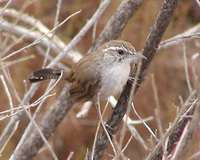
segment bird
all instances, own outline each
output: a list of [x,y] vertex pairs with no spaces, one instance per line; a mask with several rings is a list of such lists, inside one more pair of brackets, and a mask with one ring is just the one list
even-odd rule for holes
[[122,40],[112,40],[101,45],[96,51],[86,55],[75,64],[72,67],[70,71],[66,72],[61,69],[46,68],[38,70],[34,72],[29,75],[29,82],[32,83],[42,81],[46,79],[58,79],[63,71],[62,79],[66,80],[70,84],[69,95],[68,99],[73,101],[74,103],[78,102],[95,101],[99,95],[100,99],[106,100],[108,97],[113,96],[121,92],[129,77],[131,69],[131,64],[137,64],[139,61],[139,59],[146,59],[146,57],[141,54],[137,53],[133,45],[126,41]]

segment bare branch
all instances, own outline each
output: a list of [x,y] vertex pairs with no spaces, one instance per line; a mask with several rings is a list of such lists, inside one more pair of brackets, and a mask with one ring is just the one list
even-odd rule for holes
[[180,138],[183,131],[186,125],[190,118],[184,117],[180,118],[181,116],[186,114],[188,115],[192,115],[195,107],[196,107],[197,102],[195,98],[195,94],[192,94],[188,99],[185,104],[184,106],[179,113],[176,118],[176,119],[171,126],[169,130],[165,133],[163,137],[153,150],[148,156],[146,159],[147,160],[153,160],[151,159],[157,160],[162,159],[163,151],[163,144],[167,141],[166,151],[169,152],[166,154],[170,154],[170,153],[176,145],[176,143],[179,139]]
[[[143,55],[147,57],[147,60],[143,60],[143,63],[141,67],[141,70],[138,81],[138,84],[135,89],[135,94],[139,88],[139,84],[141,84],[143,80],[143,78],[152,60],[157,50],[158,46],[165,31],[168,26],[178,4],[178,0],[165,0],[159,14],[151,31],[146,41],[145,45],[143,49]],[[113,110],[113,112],[109,118],[107,122],[107,125],[111,127],[112,129],[107,128],[109,131],[111,137],[116,133],[120,126],[122,120],[126,112],[129,97],[131,89],[131,84],[127,83],[120,97],[116,106]],[[95,146],[96,146],[95,151],[95,155],[94,159],[100,159],[104,154],[104,152],[107,147],[109,143],[108,139],[104,131],[101,131],[103,132],[99,135]],[[91,148],[86,158],[87,160],[91,159]],[[133,77],[136,72],[131,76]]]
[[184,130],[180,140],[178,144],[177,145],[174,155],[172,158],[173,160],[177,160],[184,159],[185,156],[188,150],[190,145],[189,145],[191,142],[192,136],[193,138],[194,133],[197,129],[196,125],[197,127],[198,125],[200,112],[200,108],[199,99],[197,105],[198,106],[196,106],[194,114],[191,121],[188,122],[187,125]]
[[108,41],[115,39],[117,39],[121,34],[124,28],[130,19],[136,12],[143,3],[146,0],[123,0],[117,9],[108,22],[104,29],[99,36],[92,47],[89,51],[90,52],[91,52],[97,49],[97,47]]
[[[69,111],[73,104],[73,102],[67,102],[68,93],[65,92],[68,91],[68,84],[63,90],[57,100],[51,108],[46,114],[44,118],[41,122],[40,124],[40,128],[42,132],[46,138],[49,138],[63,118],[64,118],[67,112]],[[72,47],[78,43],[78,42],[95,22],[99,19],[101,15],[109,4],[111,0],[105,0],[99,7],[93,16],[81,30],[68,45],[47,67],[52,67],[56,64],[62,59],[66,52],[68,52]],[[37,131],[34,131],[28,140],[16,150],[15,151],[11,159],[21,159],[22,157],[26,159],[29,159],[36,155],[39,149],[43,144],[44,143]],[[36,84],[33,84],[30,89],[33,90],[32,86]]]
[[[129,104],[136,95],[141,83],[146,79],[144,77],[153,58],[156,52],[184,42],[190,40],[199,39],[200,35],[200,24],[182,33],[164,41],[160,42],[176,8],[179,0],[164,0],[163,5],[146,41],[142,52],[147,58],[147,60],[143,60],[140,72],[139,65],[132,71],[131,77],[134,77],[135,86],[130,80],[125,87],[117,104],[109,118],[105,126],[101,117],[100,120],[104,129],[100,130],[100,122],[98,128],[93,145],[87,154],[86,160],[93,159],[99,159],[103,157],[105,150],[110,143],[113,148],[114,154],[109,156],[119,159],[126,159],[126,155],[125,150],[134,136],[133,134],[127,142],[125,139],[127,128],[131,128],[130,131],[134,131],[135,127],[126,121],[132,121],[124,115],[130,111]],[[188,69],[186,63],[185,67],[188,85],[190,89],[190,95],[186,102],[180,97],[182,109],[177,109],[177,115],[175,120],[166,131],[162,129],[160,118],[156,119],[159,125],[160,132],[165,131],[152,150],[146,159],[167,159],[173,150],[173,155],[172,159],[182,159],[186,152],[191,141],[192,135],[194,135],[196,126],[200,113],[198,88],[199,84],[195,66],[199,64],[195,61],[199,54],[197,53],[192,56],[192,70]],[[9,9],[3,10],[0,9],[0,13],[4,16],[8,16],[8,19],[17,19],[20,23],[20,26],[10,24],[5,18],[2,22],[0,19],[0,28],[8,33],[4,35],[11,35],[10,38],[17,38],[11,34],[17,35],[18,39],[9,46],[3,45],[6,47],[2,53],[7,53],[11,48],[25,39],[34,44],[37,39],[41,39],[41,43],[36,46],[30,45],[17,51],[18,52],[27,47],[35,47],[40,54],[45,57],[44,49],[49,47],[47,53],[53,48],[53,51],[61,54],[55,58],[50,55],[46,56],[45,63],[48,59],[51,63],[47,67],[52,67],[56,65],[62,68],[67,68],[58,62],[65,56],[68,58],[75,58],[69,54],[72,47],[82,38],[89,28],[96,23],[105,6],[104,6],[101,11],[93,16],[72,41],[67,46],[62,41],[61,46],[58,37],[54,36],[53,32],[57,27],[51,31],[47,28],[39,21],[25,14],[19,13],[15,10],[11,13]],[[33,124],[40,111],[44,101],[37,101],[38,106],[33,117],[29,116],[32,123],[27,127],[10,159],[12,160],[19,159],[32,159],[44,143],[48,144],[47,140],[52,134],[73,105],[72,101],[67,102],[69,85],[67,83],[55,101],[45,115],[39,124],[39,128]],[[96,41],[94,41],[95,37],[93,33],[94,45],[90,48],[89,52],[93,51],[100,45],[107,41],[118,38],[131,17],[139,8],[145,0],[123,0],[116,11],[113,15]],[[39,84],[34,84],[29,88],[22,101],[18,99],[19,106],[7,110],[0,113],[0,118],[6,114],[12,119],[7,125],[0,138],[1,153],[4,149],[7,143],[14,133],[18,123],[24,110],[33,107],[33,104],[27,105],[29,101],[33,96],[38,88]],[[136,138],[147,150],[148,148],[139,133],[136,133]],[[80,112],[79,116],[84,116],[89,109],[85,109]],[[118,143],[118,137],[114,135],[120,128],[120,138]],[[156,105],[159,106],[159,102],[157,93],[155,93]],[[52,154],[56,160],[56,157],[50,146],[48,146]],[[189,76],[190,70],[194,74],[192,78]],[[21,26],[24,23],[29,26],[26,28]],[[3,62],[2,68],[7,65],[6,62]],[[58,20],[58,15],[55,21],[55,27]],[[121,127],[122,120],[125,122],[123,127]],[[111,3],[105,0],[101,3]],[[184,54],[185,62],[187,61],[185,52]],[[199,152],[192,157],[198,156]],[[94,26],[94,33],[97,26]],[[6,77],[11,76],[7,73]],[[154,93],[156,90],[154,85]],[[72,156],[72,152],[68,159]],[[194,92],[193,88],[197,89]]]
[[162,41],[159,45],[159,46],[158,50],[160,50],[168,48],[179,44],[193,39],[199,39],[200,37],[200,24],[197,24],[197,25],[187,30],[182,33],[175,36],[169,39]]

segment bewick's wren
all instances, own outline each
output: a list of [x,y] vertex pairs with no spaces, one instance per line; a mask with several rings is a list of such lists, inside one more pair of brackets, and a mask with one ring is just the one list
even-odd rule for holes
[[[137,63],[139,58],[145,58],[143,55],[136,53],[135,48],[129,43],[125,41],[119,40],[113,40],[106,43],[99,47],[95,52],[88,54],[79,61],[73,66],[69,72],[64,73],[63,79],[67,80],[71,84],[69,93],[70,93],[69,99],[73,100],[74,102],[81,101],[85,102],[86,101],[95,101],[100,92],[100,99],[105,99],[112,95],[115,95],[120,92],[127,81],[129,77],[130,71],[130,66],[131,62]],[[32,73],[29,77],[29,81],[32,83],[40,81],[47,79],[54,79],[58,78],[61,74],[61,70],[57,70],[49,68],[45,69],[42,69]]]

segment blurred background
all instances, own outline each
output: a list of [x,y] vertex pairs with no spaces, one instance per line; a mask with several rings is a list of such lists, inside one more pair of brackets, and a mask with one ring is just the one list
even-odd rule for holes
[[[179,96],[185,101],[189,94],[184,68],[183,47],[182,42],[181,44],[159,51],[153,60],[146,76],[146,78],[134,100],[134,103],[137,111],[142,118],[146,118],[155,115],[155,99],[153,94],[151,74],[154,74],[161,110],[160,116],[162,123],[163,129],[167,129],[170,122],[173,122],[176,115],[175,105],[181,107]],[[57,155],[60,160],[66,159],[71,151],[75,153],[72,159],[78,160],[83,159],[88,148],[92,146],[98,120],[94,107],[91,109],[88,115],[84,118],[76,119],[76,114],[80,109],[83,104],[76,104],[63,121],[49,140]],[[72,18],[61,27],[56,30],[56,34],[61,40],[67,44],[78,32],[90,18],[98,7],[100,1],[89,0],[85,1],[81,0],[69,0],[63,1],[59,18],[59,22],[63,21],[68,16],[81,9],[83,11]],[[137,51],[141,50],[162,4],[161,0],[146,1],[129,22],[119,39],[127,40],[134,45]],[[24,81],[31,72],[41,68],[43,63],[44,58],[38,54],[34,47],[30,47],[7,60],[10,62],[28,55],[34,55],[34,58],[12,65],[8,67],[15,87],[21,99],[26,91]],[[179,5],[165,34],[163,40],[170,38],[187,30],[199,23],[200,19],[200,9],[195,1],[187,0],[182,0]],[[33,2],[22,12],[28,14],[41,21],[47,28],[52,29],[55,17],[57,1],[53,0],[38,0]],[[20,121],[19,126],[17,130],[11,139],[3,153],[1,158],[5,160],[9,158],[17,144],[21,136],[28,124],[29,119],[25,113]],[[131,159],[142,159],[148,155],[149,151],[144,149],[142,145],[137,140],[133,139],[126,150],[125,155]],[[193,63],[191,58],[194,54],[199,53],[200,41],[196,39],[184,43],[186,50],[190,79],[193,86],[193,79],[191,69]],[[100,19],[97,25],[96,38],[104,27],[110,17],[115,11],[121,1],[114,0],[106,10]],[[73,49],[83,54],[86,53],[92,44],[92,28],[77,45]],[[0,84],[0,111],[9,110],[8,100],[2,84]],[[143,125],[137,125],[136,127],[146,143],[150,150],[152,146],[149,141],[150,134]],[[45,145],[34,160],[53,159]],[[9,7],[14,9],[19,12],[28,1],[22,0],[13,0]],[[7,55],[31,43],[24,40],[19,43],[11,47],[7,53]],[[42,82],[31,102],[37,99],[43,94],[48,82]],[[46,101],[42,113],[45,113],[57,96],[53,96]],[[52,93],[59,93],[65,82],[62,81],[53,89]],[[158,129],[155,119],[147,123],[154,132]],[[10,41],[4,47],[0,42],[1,50],[3,50],[19,37],[13,35]],[[0,132],[2,132],[9,120],[8,118],[0,122]],[[3,43],[8,33],[4,31],[0,30],[0,38]],[[191,146],[191,152],[198,151],[197,144],[194,140]],[[14,106],[18,107],[18,101],[12,92]],[[131,135],[131,134],[127,130],[125,138],[126,143]],[[138,120],[137,116],[131,111],[130,118]],[[200,74],[199,65],[200,60],[198,57],[197,62],[197,73]],[[3,7],[8,1],[0,1],[0,6]],[[111,154],[113,149],[109,146],[106,152]],[[31,112],[35,112],[35,108],[31,108]],[[108,116],[112,109],[105,114]],[[41,113],[39,119],[44,118]],[[103,159],[110,159],[107,155]],[[119,132],[116,137],[119,138],[120,134]],[[72,62],[66,65],[71,66]],[[55,55],[52,51],[50,55]],[[31,85],[27,83],[28,87]]]

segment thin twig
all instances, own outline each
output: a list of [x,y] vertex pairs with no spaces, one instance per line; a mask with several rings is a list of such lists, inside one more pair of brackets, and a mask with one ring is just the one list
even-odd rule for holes
[[74,152],[70,152],[70,154],[66,160],[70,160],[74,154]]
[[[35,122],[35,121],[39,115],[40,112],[45,101],[46,100],[42,100],[38,106],[33,116],[34,117],[30,117],[30,115],[28,115],[31,120],[29,124],[24,132],[24,133],[21,138],[17,145],[16,149],[14,150],[13,154],[16,154],[16,152],[21,145],[23,145],[26,139],[30,133],[33,126],[36,126],[37,128],[38,129],[39,129],[37,125]],[[63,74],[63,72],[61,72],[61,76],[59,78],[54,84],[53,80],[52,83],[49,84],[44,94],[44,95],[48,95],[50,91],[54,88],[61,79]],[[40,129],[39,132],[39,133],[43,135],[40,136],[42,136],[45,143],[45,145],[46,143],[52,154],[52,149],[51,148],[47,141],[46,142],[46,137],[44,140],[44,136],[42,132],[41,131]],[[55,156],[53,153],[52,155],[53,155],[54,158]]]
[[186,50],[185,43],[183,45],[183,55],[185,66],[184,64],[185,68],[186,80],[190,94],[192,91],[192,89],[189,77],[188,66],[186,54]]
[[157,143],[159,141],[156,136],[151,129],[143,120],[139,115],[136,110],[132,102],[132,108],[137,117],[141,120],[143,124],[151,134],[155,139]]
[[87,22],[79,32],[70,42],[60,54],[46,67],[52,67],[57,63],[64,57],[66,53],[72,49],[72,47],[76,45],[82,38],[87,32],[94,24],[100,17],[110,3],[112,1],[110,0],[105,0],[99,7],[93,15],[91,19],[88,21]]
[[[29,0],[31,1],[27,1],[24,3],[23,4],[21,7],[21,9],[20,9],[18,17],[17,16],[11,27],[11,31],[13,27],[18,23],[23,12],[34,0]],[[3,45],[2,43],[2,48],[6,48],[5,47],[11,36],[11,33],[9,33],[9,34],[4,41]]]
[[[50,33],[47,33],[43,35],[30,44],[18,50],[13,52],[7,56],[3,58],[2,57],[2,61],[7,59],[26,49],[35,45],[41,42],[42,39],[48,34]],[[61,26],[66,22],[72,17],[80,13],[82,11],[78,11],[68,17],[55,28],[54,28],[49,32],[51,33],[59,27]],[[61,57],[61,58],[56,61],[57,62],[61,59],[63,58],[63,53]]]
[[[52,43],[53,45],[53,40],[55,35],[55,31],[56,31],[55,29],[52,33],[52,36],[50,38],[50,42],[46,52],[45,57],[43,64],[43,68],[42,66],[43,69],[46,65],[50,50]],[[62,0],[58,0],[57,7],[56,16],[55,17],[54,24],[53,28],[57,28],[58,26],[58,21],[59,15],[61,8]]]
[[[15,123],[17,123],[22,115],[22,112],[19,113],[12,118],[12,119],[7,125],[1,135],[0,140],[0,147],[3,144],[7,136],[11,132],[13,127],[14,127]],[[23,105],[28,103],[35,93],[38,87],[39,87],[39,83],[35,84],[32,84],[28,91],[24,96],[24,97],[19,106]]]
[[159,133],[160,131],[160,137],[164,136],[163,135],[163,130],[161,121],[160,116],[161,116],[160,107],[159,98],[158,97],[157,90],[155,82],[155,78],[153,74],[151,75],[152,79],[152,85],[155,99],[156,107],[155,111],[156,119],[158,127]]
[[[134,91],[137,85],[137,83],[139,75],[141,68],[141,62],[139,59],[137,69],[136,68],[136,73],[134,78],[135,78],[131,87],[131,89],[129,97],[130,97],[128,101],[127,111],[126,112],[126,116],[129,116],[131,110],[131,106],[134,96]],[[127,119],[126,119],[124,124],[123,125],[122,129],[121,130],[121,134],[119,144],[119,148],[122,149],[122,145],[125,137],[126,127]]]
[[194,27],[190,28],[187,30],[175,36],[163,41],[159,44],[159,46],[158,50],[160,50],[172,47],[173,46],[175,46],[179,44],[190,40],[190,41],[194,39],[199,39],[200,37],[200,24],[195,25]]
[[[44,118],[41,122],[41,129],[44,133],[45,137],[49,137],[54,130],[61,121],[72,106],[74,102],[69,102],[66,104],[68,95],[65,88],[65,91],[62,91],[62,92],[56,103],[55,103],[44,117]],[[69,50],[80,40],[89,29],[101,15],[110,2],[110,0],[105,0],[100,6],[97,10],[93,16],[82,29],[74,38],[64,50],[64,51],[59,54],[59,56],[52,61],[48,67],[53,67],[65,54]],[[18,153],[19,154],[15,155],[14,159],[18,158],[21,159],[21,155],[23,157],[30,157],[27,159],[29,159],[35,155],[40,147],[43,145],[43,142],[36,132],[33,132],[28,142],[26,143],[17,151]],[[33,84],[28,92],[27,95],[30,98],[36,92],[34,91],[33,90],[34,93],[30,93],[30,89],[31,90],[35,88],[32,88]],[[22,102],[27,102],[25,98]],[[45,123],[54,123],[48,125]],[[32,148],[37,147],[34,149]],[[49,119],[50,117],[51,121]]]
[[2,15],[5,10],[9,5],[12,1],[13,0],[9,0],[0,12],[0,16],[2,16]]
[[14,109],[13,104],[12,98],[7,85],[3,75],[0,75],[0,78],[4,87],[6,95],[7,95],[9,103],[11,113],[10,113],[12,116],[13,112],[13,107]]
[[[138,89],[144,78],[143,78],[155,54],[157,50],[158,46],[165,31],[169,24],[173,14],[174,13],[177,6],[179,0],[165,0],[163,4],[159,14],[153,26],[145,43],[145,45],[143,49],[143,55],[148,59],[143,61],[139,77],[138,84],[136,87],[135,92],[136,95]],[[108,132],[114,134],[115,134],[119,128],[120,125],[124,115],[125,115],[128,103],[128,98],[130,94],[131,86],[133,86],[129,83],[127,83],[123,91],[122,92],[120,97],[116,106],[113,110],[113,112],[110,116],[107,122],[107,126],[108,125],[113,128],[113,129]],[[100,159],[104,154],[105,149],[106,149],[109,143],[109,142],[106,135],[103,130],[102,132],[98,137],[95,152],[96,150],[94,159]],[[135,76],[134,72],[131,76],[131,78]],[[88,153],[88,160],[90,156]]]

